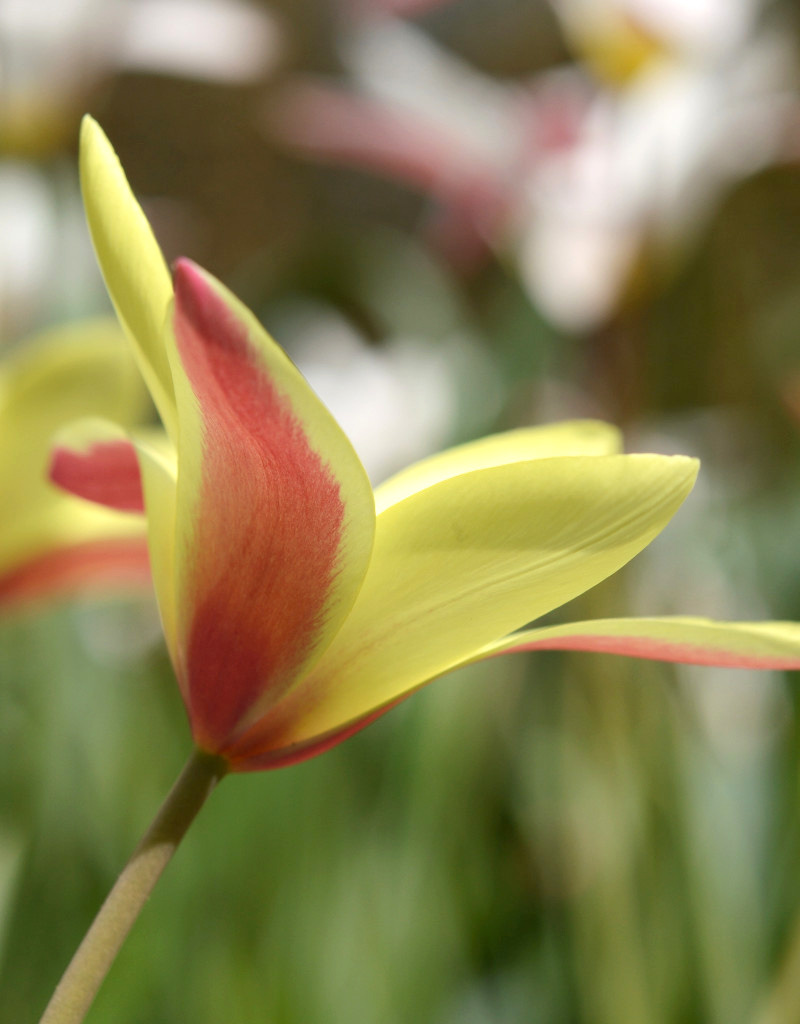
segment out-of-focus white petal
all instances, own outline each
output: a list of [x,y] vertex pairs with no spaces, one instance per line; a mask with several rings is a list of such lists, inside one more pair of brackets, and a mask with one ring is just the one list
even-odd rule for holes
[[446,52],[420,30],[394,19],[385,18],[377,22],[368,22],[348,36],[345,48],[345,59],[356,81],[366,93],[439,126],[449,135],[453,135],[480,160],[498,167],[507,167],[508,161],[515,158],[518,142],[508,88],[471,68],[453,54]]
[[266,10],[240,0],[138,0],[128,6],[125,28],[119,39],[117,58],[121,65],[142,70],[231,83],[246,82],[264,75],[274,67],[282,51],[282,37],[276,21]]
[[499,387],[493,368],[482,351],[468,336],[455,333],[435,345],[410,336],[397,336],[378,346],[369,346],[354,328],[332,310],[307,305],[284,311],[279,332],[304,376],[334,415],[353,444],[374,483],[378,483],[402,467],[452,443],[453,422],[464,422],[465,392],[480,379],[481,406],[470,419],[475,429],[485,429],[498,409]]
[[705,61],[662,56],[628,82],[617,94],[599,92],[572,146],[544,155],[525,182],[514,239],[522,277],[533,299],[555,322],[574,330],[589,329],[612,312],[645,238],[667,253],[699,230],[726,188],[742,177],[783,158],[787,130],[797,98],[796,71],[785,39],[765,32],[744,42],[737,52]]
[[751,28],[755,14],[762,5],[760,0],[621,0],[620,4],[634,16],[640,18],[666,41],[688,53],[721,53],[742,42]]

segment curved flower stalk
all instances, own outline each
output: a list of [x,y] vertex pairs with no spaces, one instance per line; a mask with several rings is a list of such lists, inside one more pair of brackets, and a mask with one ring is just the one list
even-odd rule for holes
[[93,507],[57,490],[46,479],[53,433],[79,415],[115,416],[128,425],[143,421],[148,398],[116,324],[105,319],[78,323],[46,332],[5,358],[0,367],[0,487],[4,496],[0,511],[0,608],[75,591],[121,585],[151,586],[145,534],[139,516]]
[[611,426],[589,421],[513,431],[454,448],[409,467],[373,492],[358,458],[336,422],[257,320],[222,285],[188,260],[177,261],[172,278],[110,145],[94,121],[85,119],[81,139],[81,174],[89,225],[110,295],[165,424],[157,438],[94,419],[64,433],[53,455],[51,477],[76,495],[146,513],[152,570],[164,631],[197,749],[91,926],[42,1017],[42,1024],[76,1024],[82,1019],[140,909],[207,795],[226,773],[273,768],[311,757],[342,741],[429,681],[457,667],[506,652],[541,647],[577,648],[704,663],[800,667],[800,627],[787,624],[733,626],[696,620],[618,620],[519,632],[526,624],[583,592],[624,565],[665,526],[693,486],[698,464],[689,458],[619,454],[619,436]]

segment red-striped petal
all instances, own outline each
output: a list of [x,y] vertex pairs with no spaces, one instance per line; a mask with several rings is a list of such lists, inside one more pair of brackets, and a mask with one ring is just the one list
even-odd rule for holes
[[583,651],[702,666],[772,670],[791,670],[800,668],[800,624],[788,622],[728,622],[686,617],[662,617],[600,620],[528,630],[487,647],[475,660],[502,654],[541,650]]
[[[200,421],[193,425],[182,408],[178,487],[178,607],[182,620],[182,671],[195,740],[208,749],[220,749],[256,706],[268,705],[290,685],[301,668],[313,657],[353,601],[366,565],[375,520],[367,481],[352,486],[353,466],[332,465],[348,444],[306,384],[277,347],[221,287],[188,261],[180,261],[175,268],[175,330],[182,364],[195,399]],[[364,537],[346,536],[355,516],[348,504],[353,488],[369,513]],[[313,435],[315,422],[332,450],[324,454]]]

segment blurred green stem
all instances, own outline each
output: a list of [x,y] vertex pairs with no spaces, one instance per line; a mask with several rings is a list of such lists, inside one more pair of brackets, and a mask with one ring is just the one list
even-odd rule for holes
[[187,830],[214,787],[227,771],[227,764],[222,758],[195,751],[186,764],[150,827],[137,847],[99,911],[63,976],[39,1024],[81,1024],[115,957],[157,881]]

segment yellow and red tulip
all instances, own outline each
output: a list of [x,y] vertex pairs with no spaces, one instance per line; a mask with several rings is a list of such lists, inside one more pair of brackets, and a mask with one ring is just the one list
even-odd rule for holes
[[46,478],[53,432],[82,415],[115,416],[128,426],[142,420],[148,405],[147,395],[116,323],[105,319],[78,323],[46,332],[17,349],[0,364],[0,486],[4,495],[0,513],[0,607],[7,608],[39,599],[110,586],[151,586],[145,533],[140,517],[95,507],[57,490]]
[[512,431],[453,449],[411,467],[373,491],[347,438],[292,364],[246,308],[226,288],[188,260],[177,261],[172,278],[110,145],[95,122],[85,119],[81,150],[82,181],[89,225],[108,289],[164,421],[166,434],[159,440],[98,423],[79,425],[54,452],[52,477],[66,489],[101,502],[120,493],[146,511],[152,568],[166,639],[198,748],[223,757],[234,772],[269,768],[310,757],[346,738],[422,685],[461,665],[508,651],[544,647],[591,649],[673,660],[782,667],[800,665],[800,629],[790,625],[734,626],[694,620],[624,620],[515,632],[618,570],[663,528],[691,489],[698,466],[692,458],[619,454],[619,434],[604,423],[579,422]]

